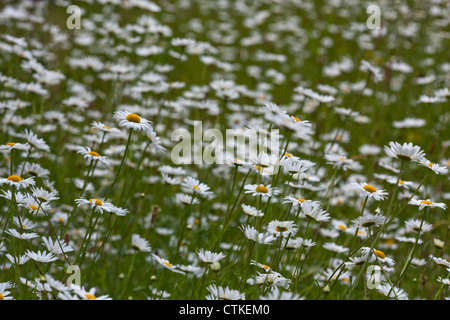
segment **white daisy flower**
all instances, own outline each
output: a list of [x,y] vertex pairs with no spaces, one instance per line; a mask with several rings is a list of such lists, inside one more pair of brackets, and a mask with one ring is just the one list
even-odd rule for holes
[[364,182],[363,183],[359,183],[353,182],[355,183],[351,183],[351,186],[360,193],[361,196],[375,199],[377,201],[384,200],[388,194],[388,193],[383,190],[378,190],[372,185],[370,185]]
[[260,217],[264,216],[264,213],[260,210],[256,209],[255,207],[243,204],[241,206],[244,212],[248,215],[254,217]]
[[23,144],[19,143],[10,142],[4,145],[0,145],[0,151],[4,151],[8,152],[14,149],[18,150],[27,151],[29,150],[30,146],[28,143]]
[[167,269],[176,273],[183,274],[185,274],[186,273],[177,269],[177,266],[173,265],[166,259],[160,257],[152,253],[152,255],[153,259],[157,261],[161,266]]
[[17,175],[11,175],[6,178],[0,178],[0,185],[5,184],[9,184],[7,185],[13,186],[17,189],[19,189],[26,188],[30,186],[34,186],[35,184],[34,178],[32,177],[25,179]]
[[185,178],[184,179],[181,185],[186,190],[184,191],[190,194],[209,195],[213,193],[210,191],[210,187],[203,183],[202,183],[197,179],[190,176],[189,176]]
[[214,284],[207,286],[207,290],[211,293],[210,294],[206,296],[206,300],[245,300],[245,293],[240,293],[239,291],[230,289],[227,287],[218,286]]
[[397,158],[403,161],[412,161],[412,160],[416,161],[424,156],[424,152],[419,146],[415,146],[411,143],[404,143],[402,146],[400,143],[391,141],[388,146],[384,147],[387,155],[392,157]]
[[261,196],[265,198],[271,197],[276,195],[279,194],[279,190],[278,190],[270,185],[270,184],[266,186],[262,184],[256,185],[258,184],[248,184],[244,186],[245,192],[245,193],[249,193],[253,196]]
[[117,214],[118,215],[122,216],[129,212],[128,211],[128,210],[120,208],[115,206],[111,203],[102,201],[102,200],[94,198],[88,200],[84,198],[78,198],[80,199],[75,199],[75,203],[76,202],[78,206],[85,205],[87,205],[94,209],[95,211],[103,213],[104,211]]
[[225,256],[222,252],[218,253],[214,253],[210,251],[206,251],[202,249],[201,249],[197,251],[197,253],[200,259],[201,260],[206,263],[211,264],[215,262],[217,262],[224,258],[226,255]]
[[447,166],[442,166],[439,164],[430,162],[430,161],[423,157],[418,160],[418,161],[422,166],[426,167],[434,172],[434,173],[439,174],[446,174],[448,173],[448,169]]
[[148,241],[140,236],[139,234],[133,234],[132,237],[132,246],[135,250],[143,252],[151,252],[152,249]]
[[46,263],[58,260],[58,257],[54,256],[54,254],[50,252],[51,253],[47,253],[46,251],[40,252],[42,251],[34,252],[27,250],[26,255],[33,260],[37,262]]
[[77,153],[78,153],[82,154],[85,159],[88,160],[88,164],[89,163],[92,161],[98,161],[108,166],[110,165],[110,162],[107,156],[102,156],[98,153],[96,151],[92,151],[89,147],[80,146],[78,149]]
[[438,207],[445,210],[446,209],[446,205],[445,203],[441,203],[433,202],[429,199],[424,200],[412,199],[407,203],[409,204],[419,206],[419,210],[421,210],[426,207],[431,208]]
[[277,238],[281,237],[285,238],[289,236],[295,235],[298,230],[298,228],[296,224],[295,225],[293,221],[287,221],[271,220],[267,226],[267,232],[272,234],[273,235]]
[[136,131],[150,131],[152,128],[151,123],[152,125],[152,122],[143,118],[136,114],[128,111],[116,111],[114,114],[113,118],[119,120],[119,126],[122,127]]

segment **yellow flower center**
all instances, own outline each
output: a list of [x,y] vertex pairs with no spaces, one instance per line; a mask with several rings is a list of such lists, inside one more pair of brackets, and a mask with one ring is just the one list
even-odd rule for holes
[[100,156],[97,152],[93,151],[88,152],[89,155],[96,157],[100,157]]
[[173,265],[165,261],[162,262],[167,266],[171,268],[172,266]]
[[339,228],[343,230],[346,230],[347,228],[347,227],[341,224],[339,224],[338,227]]
[[385,241],[386,244],[390,246],[393,246],[391,245],[395,244],[395,240],[393,239],[389,239]]
[[23,229],[27,229],[26,225],[22,224],[22,227]]
[[7,143],[6,146],[12,147],[17,143],[9,142],[11,143]]
[[92,198],[94,199],[90,199],[89,202],[92,203],[97,206],[102,206],[102,201],[98,199]]
[[292,156],[290,153],[286,152],[285,151],[285,156],[286,156],[291,158]]
[[97,297],[91,294],[87,293],[86,292],[85,297],[90,300],[95,300],[96,298]]
[[262,266],[267,270],[271,268],[270,267],[266,265],[263,264]]
[[288,229],[289,228],[285,227],[278,226],[274,229],[278,232],[284,232],[288,230]]
[[342,162],[346,160],[346,158],[345,157],[341,157],[338,159]]
[[111,128],[111,127],[104,125],[101,127],[104,129],[110,130]]
[[262,169],[262,167],[258,165],[255,165],[255,168],[259,171],[263,170]]
[[433,165],[433,163],[428,163],[428,164],[431,168]]
[[399,184],[402,184],[403,186],[404,182],[403,180],[399,180]]
[[268,193],[268,188],[262,185],[258,186],[257,186],[255,190],[256,192],[261,193]]
[[419,203],[423,204],[432,205],[433,203],[431,201],[427,200],[424,200]]
[[19,182],[23,180],[22,179],[20,176],[14,175],[12,175],[8,177],[7,180],[15,182]]
[[368,192],[373,193],[377,191],[377,190],[374,186],[370,185],[366,185],[362,187],[364,188],[363,189]]
[[386,256],[385,255],[382,251],[378,250],[375,250],[374,252],[376,256],[382,259],[385,259]]
[[4,300],[4,297],[2,293],[0,293],[0,300]]
[[30,208],[35,211],[38,209],[38,206],[34,205],[29,205]]
[[298,118],[294,116],[293,115],[293,119],[297,122],[298,122],[302,121]]
[[63,222],[64,220],[64,218],[63,217],[59,217],[58,220],[58,222]]
[[298,201],[302,203],[303,203],[307,200],[302,198],[297,198],[297,202]]
[[126,120],[128,120],[128,121],[136,123],[140,123],[141,119],[140,116],[136,115],[137,114],[129,113],[131,114],[127,115]]

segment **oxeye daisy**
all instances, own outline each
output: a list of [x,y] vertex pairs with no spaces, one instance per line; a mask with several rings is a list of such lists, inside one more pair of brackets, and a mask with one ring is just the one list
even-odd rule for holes
[[298,206],[302,207],[303,204],[309,202],[313,202],[313,201],[305,199],[301,197],[286,196],[284,199],[283,204],[288,203],[292,204],[294,207],[298,207]]
[[448,173],[448,169],[446,166],[442,166],[439,164],[430,162],[430,161],[423,157],[418,160],[419,164],[433,171],[434,173],[439,174],[446,174]]
[[132,237],[132,248],[138,251],[143,252],[151,252],[152,249],[148,241],[140,236],[139,234],[133,234]]
[[321,209],[320,204],[319,204],[315,202],[306,202],[302,207],[302,208],[301,212],[303,216],[308,218],[317,222],[328,221],[331,219],[330,216],[326,211]]
[[442,258],[437,257],[430,255],[430,258],[438,265],[444,268],[450,268],[450,261],[447,260]]
[[13,220],[16,226],[20,229],[25,231],[26,230],[30,230],[34,229],[37,225],[37,224],[33,222],[26,218],[22,217],[20,219],[17,217],[13,217]]
[[261,244],[271,244],[276,240],[275,236],[271,233],[270,232],[266,232],[260,233],[257,229],[252,226],[247,225],[243,225],[238,228],[244,233],[244,234],[247,239],[253,242],[255,242]]
[[261,196],[265,198],[271,197],[276,195],[280,192],[275,188],[273,186],[272,188],[270,184],[266,186],[262,184],[257,185],[255,184],[249,184],[244,186],[245,192],[245,193],[249,193],[253,196]]
[[348,157],[344,155],[332,154],[325,154],[325,156],[324,157],[328,164],[330,164],[334,167],[336,168],[340,168],[345,171],[350,168],[351,168],[355,165],[355,161],[351,159],[347,158]]
[[404,143],[402,146],[400,143],[391,141],[388,146],[384,147],[387,155],[396,158],[400,159],[400,160],[408,162],[413,160],[416,161],[424,156],[424,152],[419,146],[415,146],[411,143]]
[[11,175],[6,178],[0,178],[0,185],[7,184],[11,186],[13,186],[17,189],[22,189],[26,188],[30,186],[34,186],[35,182],[33,177],[25,179],[18,175]]
[[176,196],[176,202],[185,205],[189,205],[198,204],[199,202],[199,200],[197,198],[193,197],[190,195],[182,193],[177,193]]
[[46,251],[40,252],[42,251],[34,252],[27,250],[26,255],[33,260],[37,262],[44,263],[48,263],[53,261],[58,260],[58,257],[54,256],[54,254],[50,252],[51,253],[47,253]]
[[292,221],[287,221],[271,220],[267,226],[267,232],[272,234],[273,235],[277,238],[281,237],[284,238],[289,236],[290,235],[291,236],[297,233],[298,229],[297,225]]
[[209,187],[206,184],[202,183],[197,179],[190,176],[183,178],[182,186],[185,190],[186,193],[198,195],[208,195],[212,194]]
[[242,204],[241,206],[244,212],[249,216],[256,217],[260,217],[264,216],[264,213],[260,210],[259,210],[254,207],[248,205]]
[[365,183],[357,183],[355,182],[351,184],[352,187],[359,192],[361,196],[372,198],[378,201],[383,200],[385,199],[388,194],[388,193],[383,190],[377,190],[377,188],[372,185]]
[[8,152],[15,149],[17,150],[28,151],[30,147],[31,146],[27,143],[23,144],[20,143],[10,142],[3,145],[0,145],[0,151],[6,151]]
[[89,163],[92,161],[97,161],[102,163],[108,166],[110,165],[110,162],[107,156],[102,156],[97,152],[92,150],[88,147],[84,147],[82,146],[80,147],[79,147],[77,152],[83,155],[83,156],[88,162]]
[[405,231],[409,232],[413,231],[415,232],[419,232],[423,233],[424,232],[428,232],[432,230],[433,229],[433,225],[424,221],[422,222],[421,220],[417,219],[410,219],[406,221],[405,222],[405,227],[406,227]]
[[12,284],[11,286],[10,282],[3,282],[5,283],[0,283],[0,301],[3,300],[13,300],[15,299],[11,296],[10,295],[11,292],[9,291],[8,290],[12,288]]
[[103,123],[97,121],[93,121],[95,122],[92,122],[91,126],[95,129],[105,133],[116,133],[116,134],[120,133],[120,130],[116,128],[108,126]]
[[447,207],[445,203],[441,203],[433,202],[429,199],[423,200],[414,199],[414,198],[407,203],[409,204],[419,206],[419,210],[421,210],[426,207],[429,208],[439,207],[440,208],[445,210]]
[[224,258],[225,256],[222,252],[218,253],[216,253],[209,251],[201,249],[197,251],[197,252],[199,259],[206,263],[211,264],[215,262],[217,262]]
[[90,200],[83,198],[78,198],[80,199],[75,199],[75,203],[76,202],[78,206],[85,205],[87,205],[97,212],[103,213],[104,211],[112,213],[115,213],[119,215],[123,215],[129,212],[125,209],[120,208],[113,205],[112,203],[100,200],[101,199],[94,198],[88,199]]
[[39,138],[32,130],[24,129],[26,130],[22,133],[17,136],[19,137],[27,140],[28,144],[32,147],[38,150],[47,151],[45,152],[50,152],[50,149],[48,145],[44,140],[45,139]]
[[62,255],[69,252],[72,252],[74,249],[64,241],[65,240],[59,239],[54,241],[51,237],[42,237],[43,243],[46,246],[47,250],[54,254],[58,255]]
[[450,279],[448,278],[442,278],[439,276],[436,281],[446,285],[449,286],[450,286]]
[[240,293],[239,291],[230,289],[227,287],[223,287],[212,284],[207,287],[207,289],[210,293],[210,294],[206,296],[206,300],[245,300],[245,293]]
[[151,123],[152,125],[152,122],[134,113],[132,113],[128,111],[116,111],[114,114],[113,118],[117,120],[119,120],[119,126],[122,127],[136,131],[150,131],[152,128]]
[[6,229],[5,232],[16,238],[24,240],[29,240],[35,238],[40,236],[36,233],[29,233],[23,232],[25,233],[19,233],[17,230],[13,229]]
[[32,196],[33,198],[40,202],[45,202],[43,203],[54,201],[59,199],[58,195],[57,197],[57,192],[53,191],[49,191],[42,188],[37,188],[33,187],[31,188]]
[[152,255],[153,259],[157,261],[161,266],[173,272],[181,274],[185,274],[185,272],[178,270],[176,266],[170,263],[169,260],[162,258],[157,255],[152,253]]
[[29,213],[34,214],[45,212],[47,212],[52,209],[52,208],[49,203],[45,202],[41,202],[35,198],[29,195],[27,195],[22,201],[18,202],[18,206],[22,207],[27,209]]
[[82,300],[112,300],[112,298],[107,295],[97,296],[95,295],[96,289],[97,288],[93,288],[88,291],[83,287],[74,287],[74,291],[81,299]]
[[354,227],[359,229],[371,227],[379,227],[384,224],[386,218],[381,214],[378,213],[374,214],[368,213],[364,213],[363,215],[353,220],[352,221]]
[[[13,256],[9,254],[5,254],[5,255],[12,264],[22,265],[26,263],[29,259],[30,261],[30,256],[29,258],[26,254],[21,256],[13,257]],[[1,296],[0,299],[1,301]]]

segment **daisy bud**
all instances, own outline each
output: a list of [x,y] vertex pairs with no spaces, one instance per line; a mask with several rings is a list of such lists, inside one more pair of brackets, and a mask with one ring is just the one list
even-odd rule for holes
[[156,281],[157,277],[154,275],[153,274],[150,278],[151,281]]
[[322,292],[325,292],[323,293],[328,294],[330,292],[330,288],[327,284],[322,290]]
[[211,265],[211,270],[215,272],[216,272],[220,271],[221,267],[220,263],[217,260],[215,263],[214,261]]

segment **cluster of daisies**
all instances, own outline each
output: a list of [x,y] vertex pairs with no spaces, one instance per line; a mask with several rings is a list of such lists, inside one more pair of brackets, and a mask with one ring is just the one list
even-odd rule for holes
[[[173,2],[158,0],[89,0],[76,2],[82,8],[81,29],[67,29],[65,11],[70,1],[4,1],[0,5],[0,300],[205,299],[209,300],[394,299],[448,299],[450,280],[448,193],[450,154],[448,99],[450,63],[444,60],[447,20],[444,1],[423,1],[413,4],[383,3],[383,29],[366,28],[367,13],[360,6],[336,1],[240,1],[188,0]],[[203,132],[217,128],[225,136],[229,128],[239,137],[224,143],[232,148],[221,164],[196,161],[214,153],[217,142]],[[180,139],[175,132],[181,129],[194,161],[175,164]],[[244,138],[247,130],[268,133],[252,150]],[[276,137],[279,145],[268,144]],[[205,131],[198,131],[198,122]]]

